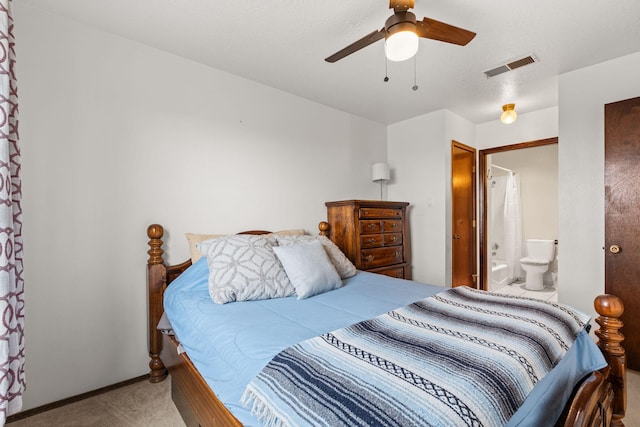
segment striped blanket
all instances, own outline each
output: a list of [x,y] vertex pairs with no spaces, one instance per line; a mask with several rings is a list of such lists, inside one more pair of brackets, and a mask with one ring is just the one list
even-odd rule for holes
[[459,286],[372,319],[301,342],[279,353],[248,385],[242,399],[244,406],[252,405],[252,412],[268,426],[500,426],[505,425],[538,381],[558,363],[589,320],[587,316],[563,306],[530,299],[493,294]]

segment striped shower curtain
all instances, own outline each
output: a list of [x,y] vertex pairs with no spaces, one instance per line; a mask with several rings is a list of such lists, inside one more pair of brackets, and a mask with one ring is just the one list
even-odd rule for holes
[[18,109],[17,86],[14,72],[15,60],[13,29],[14,24],[11,10],[12,0],[0,0],[0,319],[0,426],[5,423],[7,416],[20,410],[22,406],[22,394],[25,385],[24,374],[24,339],[23,335],[24,317],[23,268],[22,257],[22,215],[21,206],[20,151],[18,145]]

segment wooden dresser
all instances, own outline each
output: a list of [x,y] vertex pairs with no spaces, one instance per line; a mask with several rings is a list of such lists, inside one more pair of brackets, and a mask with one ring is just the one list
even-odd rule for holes
[[325,202],[327,209],[327,220],[329,224],[329,237],[355,265],[358,269],[387,275],[393,277],[411,279],[409,230],[406,215],[406,209],[409,203],[403,202],[359,200]]

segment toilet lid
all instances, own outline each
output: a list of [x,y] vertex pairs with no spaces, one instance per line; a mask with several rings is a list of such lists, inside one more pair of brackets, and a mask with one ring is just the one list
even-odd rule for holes
[[525,257],[520,260],[521,263],[524,263],[536,265],[545,265],[549,264],[549,260],[544,259],[540,258]]

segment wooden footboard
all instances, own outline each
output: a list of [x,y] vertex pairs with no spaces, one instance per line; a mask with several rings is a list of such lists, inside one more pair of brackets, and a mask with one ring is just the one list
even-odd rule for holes
[[626,413],[627,394],[626,387],[626,358],[625,351],[621,344],[625,337],[619,331],[624,324],[619,320],[624,311],[624,306],[622,300],[614,295],[599,295],[595,300],[594,305],[596,310],[600,316],[596,320],[600,328],[594,332],[599,339],[598,344],[606,359],[610,369],[607,380],[612,386],[614,396],[611,408],[612,417],[611,424],[614,427],[620,427],[624,426],[622,420]]
[[[149,246],[147,267],[149,352],[150,382],[158,382],[165,380],[168,371],[172,377],[172,397],[187,426],[241,426],[237,419],[224,407],[185,354],[177,354],[177,343],[173,337],[163,335],[156,327],[163,313],[163,294],[168,285],[191,265],[190,261],[171,266],[166,265],[163,258],[162,239],[164,231],[162,226],[155,224],[148,227],[147,232]],[[558,424],[566,427],[603,426],[624,427],[623,420],[626,409],[626,360],[624,350],[620,343],[625,339],[619,331],[622,326],[620,317],[624,311],[622,301],[617,297],[610,295],[599,295],[593,303],[599,316],[596,320],[600,328],[595,332],[599,340],[598,344],[608,363],[608,367],[587,377],[574,392],[574,396]],[[326,233],[326,223],[321,223],[321,234]],[[254,235],[264,232],[249,232]]]
[[623,324],[619,319],[624,310],[622,302],[618,297],[604,294],[597,297],[594,302],[594,306],[599,316],[596,321],[600,327],[595,333],[599,339],[598,344],[608,363],[608,367],[594,373],[585,379],[575,392],[571,405],[567,407],[565,427],[590,426],[603,426],[622,427],[626,409],[626,362],[625,351],[620,344],[624,338],[619,331]]

